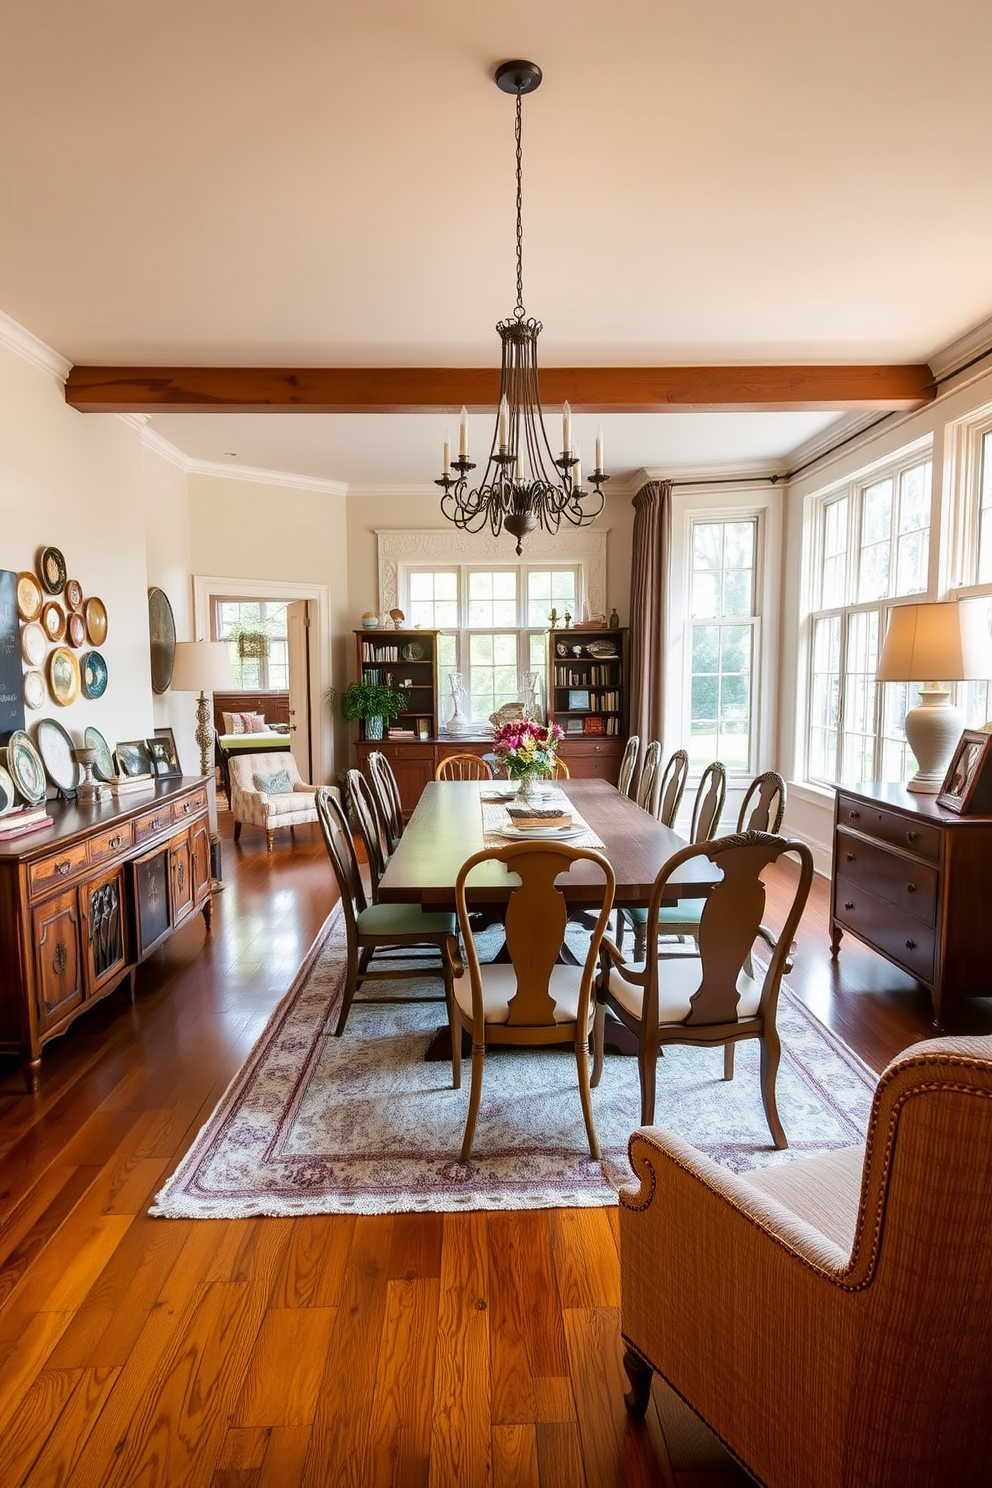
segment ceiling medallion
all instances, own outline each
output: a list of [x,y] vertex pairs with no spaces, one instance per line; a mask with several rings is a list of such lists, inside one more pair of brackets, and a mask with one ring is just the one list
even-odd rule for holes
[[467,476],[476,466],[469,458],[468,413],[462,407],[458,458],[451,460],[449,440],[443,442],[443,474],[435,483],[443,488],[441,513],[461,529],[475,533],[488,526],[495,535],[504,529],[517,538],[516,554],[522,553],[522,538],[539,526],[554,535],[564,519],[576,527],[588,526],[601,512],[605,503],[602,432],[597,435],[595,469],[588,478],[591,489],[583,487],[579,451],[572,446],[570,406],[566,401],[562,411],[562,452],[556,459],[545,429],[539,391],[537,341],[542,325],[536,318],[527,316],[523,301],[522,252],[522,191],[521,102],[524,94],[535,91],[542,79],[541,68],[528,61],[507,61],[498,66],[494,79],[501,90],[516,96],[516,304],[511,317],[496,324],[502,347],[500,397],[493,439],[482,483],[469,490]]

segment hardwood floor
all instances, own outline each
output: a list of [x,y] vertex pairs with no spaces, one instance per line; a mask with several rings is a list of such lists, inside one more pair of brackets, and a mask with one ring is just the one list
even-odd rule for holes
[[[688,1411],[659,1388],[645,1423],[630,1422],[622,1405],[616,1211],[596,1210],[191,1222],[148,1219],[151,1197],[191,1142],[286,989],[336,896],[317,828],[302,828],[267,855],[264,834],[247,830],[234,846],[223,810],[224,890],[215,897],[212,935],[198,916],[139,969],[135,1006],[120,991],[45,1050],[38,1096],[23,1095],[15,1062],[0,1062],[0,1475],[4,1487],[129,1488],[194,1484],[217,1488],[524,1485],[559,1488],[662,1484],[690,1488],[724,1488],[747,1481]],[[876,1069],[904,1045],[930,1034],[929,1002],[920,988],[869,951],[846,940],[837,965],[828,956],[825,883],[818,880],[803,925],[792,986]],[[958,1021],[968,1031],[992,1032],[992,1001],[970,1003]]]

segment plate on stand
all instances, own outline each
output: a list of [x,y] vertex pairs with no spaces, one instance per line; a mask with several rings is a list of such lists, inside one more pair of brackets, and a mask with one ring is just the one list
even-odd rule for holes
[[87,726],[84,732],[84,742],[86,747],[95,751],[97,756],[93,763],[93,773],[97,779],[108,783],[114,780],[116,775],[111,750],[103,735],[95,727]]
[[40,719],[36,727],[37,747],[50,780],[64,797],[74,796],[78,778],[78,768],[74,756],[74,746],[71,737],[57,720],[50,718]]
[[6,753],[6,768],[19,792],[30,805],[39,805],[46,798],[46,779],[44,765],[30,737],[24,731],[13,731],[8,741]]

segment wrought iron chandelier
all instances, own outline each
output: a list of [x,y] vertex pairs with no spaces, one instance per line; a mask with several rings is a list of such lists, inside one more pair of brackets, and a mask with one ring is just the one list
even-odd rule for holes
[[522,538],[538,526],[556,534],[563,518],[576,527],[589,525],[601,512],[605,503],[602,433],[597,434],[595,468],[588,480],[592,489],[583,487],[579,451],[572,448],[570,407],[566,401],[562,410],[562,454],[556,459],[545,429],[539,391],[537,341],[543,324],[527,314],[523,302],[522,162],[521,127],[523,94],[535,91],[542,79],[541,68],[529,61],[506,61],[497,68],[494,79],[501,90],[516,96],[516,304],[511,318],[496,323],[502,346],[499,406],[492,443],[482,483],[469,490],[467,475],[476,467],[469,457],[468,410],[461,409],[458,458],[451,460],[449,440],[444,440],[442,476],[435,483],[443,488],[441,513],[464,531],[478,532],[488,525],[496,536],[504,529],[517,538],[516,554],[522,553]]

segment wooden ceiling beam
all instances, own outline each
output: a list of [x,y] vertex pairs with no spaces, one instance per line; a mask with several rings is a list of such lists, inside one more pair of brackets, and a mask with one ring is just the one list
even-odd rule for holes
[[[122,413],[298,412],[303,413],[457,413],[463,404],[473,412],[492,411],[498,399],[499,373],[497,368],[346,368],[150,367],[78,366],[71,370],[65,389],[66,402],[81,412]],[[542,402],[547,408],[568,399],[576,412],[823,411],[912,410],[932,400],[936,393],[930,367],[922,364],[855,366],[757,366],[545,368],[540,373]]]

